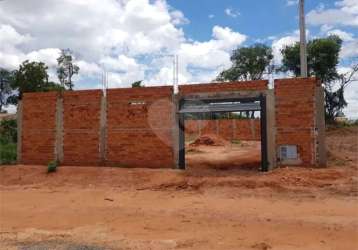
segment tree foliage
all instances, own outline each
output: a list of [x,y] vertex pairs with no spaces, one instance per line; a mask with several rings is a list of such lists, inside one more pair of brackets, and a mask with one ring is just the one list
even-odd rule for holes
[[231,68],[220,73],[216,80],[223,81],[237,81],[241,80],[245,81],[250,80],[259,80],[263,78],[265,71],[267,71],[271,62],[273,58],[272,49],[264,44],[256,44],[250,47],[246,47],[238,48],[234,50],[230,58],[233,64]]
[[78,74],[80,69],[77,65],[73,63],[73,58],[72,51],[69,49],[63,49],[60,56],[57,60],[58,64],[57,71],[58,78],[62,86],[69,89],[69,90],[73,90],[74,85],[72,81],[72,76]]
[[[339,63],[339,54],[342,45],[342,41],[336,34],[325,38],[319,38],[308,42],[307,47],[308,76],[314,76],[319,78],[323,83],[325,94],[325,101],[326,117],[328,121],[333,121],[337,115],[341,110],[348,105],[344,97],[344,89],[354,78],[354,76],[358,69],[353,65],[352,70],[346,74],[338,74],[337,67]],[[300,76],[300,43],[296,43],[290,46],[286,46],[281,52],[283,56],[281,71],[293,73],[296,77]]]
[[12,73],[9,71],[5,69],[0,68],[0,112],[3,112],[3,107],[7,105],[9,96],[12,94],[11,82],[12,78]]
[[141,80],[142,81],[137,81],[132,83],[132,88],[143,87],[145,86],[143,85],[142,84],[143,81]]
[[62,89],[61,86],[53,82],[48,82],[48,72],[47,74],[48,67],[44,63],[40,62],[30,62],[26,59],[20,66],[18,70],[13,71],[13,76],[11,85],[14,90],[18,93],[9,97],[9,102],[12,104],[17,104],[18,100],[22,98],[23,93],[30,92],[43,92]]
[[[337,35],[333,35],[326,38],[321,38],[312,40],[308,42],[307,47],[307,59],[308,75],[317,77],[324,83],[326,83],[337,79],[340,76],[337,72],[337,66],[339,62],[339,54],[342,45],[342,41]],[[300,77],[300,45],[298,42],[290,46],[286,46],[281,52],[283,56],[282,64],[281,70],[285,72],[291,71],[296,77]]]
[[12,143],[16,143],[17,141],[17,123],[16,119],[5,119],[1,121],[0,122],[0,139],[3,141],[1,142]]

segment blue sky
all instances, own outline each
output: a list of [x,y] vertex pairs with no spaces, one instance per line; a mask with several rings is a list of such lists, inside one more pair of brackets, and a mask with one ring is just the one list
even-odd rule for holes
[[[169,0],[169,4],[174,7],[181,10],[190,21],[190,24],[182,26],[188,37],[195,40],[204,41],[210,38],[212,26],[217,25],[226,26],[239,31],[249,36],[248,44],[256,42],[257,39],[266,39],[271,36],[282,36],[298,28],[298,8],[297,4],[290,5],[287,0],[271,0],[267,1],[263,0],[219,0],[197,0],[193,1],[183,0]],[[320,1],[306,1],[306,12],[324,6],[328,9],[334,7],[336,1],[332,0],[324,0]],[[228,16],[225,12],[226,9],[230,9],[235,13],[240,13],[237,17]],[[315,33],[319,31],[319,27],[315,26],[308,26]],[[347,27],[345,29],[351,32],[357,32],[355,28]],[[215,15],[210,19],[209,15]]]
[[[280,50],[286,45],[290,45],[298,40],[298,11],[297,0],[75,0],[5,0],[0,2],[0,68],[16,69],[23,60],[43,61],[48,65],[51,80],[57,81],[56,72],[57,58],[61,48],[71,48],[76,56],[76,62],[80,67],[80,74],[75,79],[76,89],[101,88],[101,79],[103,72],[107,72],[109,87],[128,87],[134,81],[143,80],[146,86],[172,84],[172,55],[179,55],[179,82],[182,84],[194,82],[208,82],[214,79],[219,72],[231,66],[230,54],[233,49],[259,42],[272,46],[275,64],[279,65],[281,61]],[[306,0],[306,16],[309,39],[335,34],[340,35],[344,40],[339,68],[339,72],[346,72],[358,56],[358,0]],[[346,98],[350,104],[345,112],[351,117],[358,117],[358,87],[355,81],[346,92]]]

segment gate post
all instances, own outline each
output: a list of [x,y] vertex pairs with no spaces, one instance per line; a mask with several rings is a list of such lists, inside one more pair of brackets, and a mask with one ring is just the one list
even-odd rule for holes
[[260,123],[261,137],[261,171],[265,171],[264,172],[268,171],[268,167],[267,150],[267,128],[266,101],[266,95],[265,97],[262,93],[260,96],[260,104],[261,108],[260,115],[260,119],[261,125]]
[[[185,114],[181,113],[179,113],[179,161],[178,163],[179,169],[185,170]],[[179,109],[178,109],[180,112],[183,102],[183,100],[179,100]]]

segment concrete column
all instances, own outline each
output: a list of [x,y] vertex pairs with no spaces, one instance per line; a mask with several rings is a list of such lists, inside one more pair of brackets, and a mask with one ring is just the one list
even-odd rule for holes
[[17,111],[17,148],[17,162],[19,165],[22,161],[22,130],[23,112],[23,106],[22,101],[20,101],[18,102]]
[[316,157],[317,163],[321,166],[326,166],[327,162],[327,157],[325,141],[325,118],[324,97],[324,91],[322,87],[317,87],[316,90],[316,127],[317,131],[316,138],[317,144]]
[[102,95],[101,101],[100,120],[100,132],[99,130],[100,135],[99,146],[100,156],[102,164],[105,164],[106,160],[106,149],[107,125],[107,102],[106,95]]
[[64,156],[63,149],[63,135],[64,131],[63,120],[63,97],[61,96],[57,98],[56,107],[56,122],[55,141],[55,160],[59,162],[60,164],[63,163]]
[[266,98],[266,103],[267,125],[267,140],[268,150],[267,155],[269,166],[269,170],[270,170],[276,167],[277,163],[276,162],[276,131],[275,110],[275,99],[274,90],[272,89],[267,91]]
[[179,109],[178,95],[174,94],[173,93],[172,100],[172,142],[173,156],[173,160],[174,168],[180,169],[179,168],[179,117],[178,113]]

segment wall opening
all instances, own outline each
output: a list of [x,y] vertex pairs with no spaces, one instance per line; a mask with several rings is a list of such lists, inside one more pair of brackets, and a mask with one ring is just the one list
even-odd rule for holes
[[267,165],[266,112],[265,104],[267,99],[263,96],[252,98],[218,99],[200,99],[192,100],[183,98],[180,102],[179,119],[180,132],[179,139],[179,166],[182,170],[186,168],[191,169],[208,168],[223,169],[258,170],[267,171],[268,167]]

